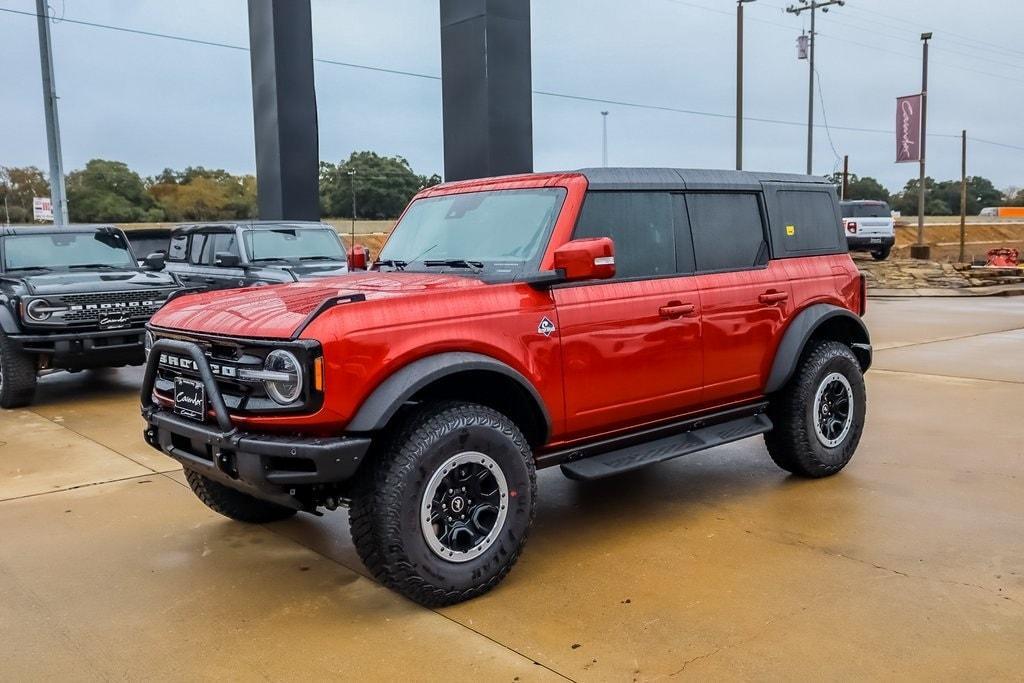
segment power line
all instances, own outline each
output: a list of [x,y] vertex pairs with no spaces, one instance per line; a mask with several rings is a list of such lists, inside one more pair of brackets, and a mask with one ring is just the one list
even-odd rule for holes
[[[672,113],[730,120],[736,119],[733,114],[684,108],[648,103],[573,94],[546,90],[532,90],[533,95],[577,101]],[[70,24],[186,43],[245,52],[250,52],[248,47],[227,43],[95,22],[65,18],[61,23]],[[315,62],[347,68],[438,81],[439,75],[323,58],[314,58]],[[895,130],[839,125],[829,125],[830,130],[876,134],[895,135]],[[802,122],[771,118],[744,116],[743,121],[794,127],[805,127],[806,123]],[[37,13],[0,7],[0,12],[37,18]],[[993,141],[973,139],[986,144],[1024,151],[1024,147]],[[960,134],[928,133],[929,137],[960,139]],[[665,0],[678,4],[706,9],[710,8],[680,0]],[[813,124],[820,129],[824,124]],[[712,10],[718,13],[731,14]]]

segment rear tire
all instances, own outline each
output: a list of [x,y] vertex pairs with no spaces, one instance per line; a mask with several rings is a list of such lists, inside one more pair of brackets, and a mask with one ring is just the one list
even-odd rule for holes
[[37,377],[34,357],[17,349],[5,333],[0,332],[0,407],[8,409],[25,406],[31,403],[34,397]]
[[891,247],[887,246],[879,250],[872,251],[871,253],[874,260],[878,261],[882,261],[887,259],[890,255],[891,251]]
[[865,420],[866,392],[860,365],[849,347],[836,341],[818,341],[810,344],[793,376],[784,388],[770,399],[768,414],[775,427],[764,436],[769,455],[779,467],[798,476],[817,478],[833,475],[843,469],[853,456],[860,439]]
[[198,498],[211,509],[226,517],[242,522],[258,524],[284,520],[296,515],[296,510],[258,499],[214,481],[193,470],[185,468],[185,476],[190,486]]
[[420,604],[433,607],[453,604],[484,594],[504,579],[518,558],[534,516],[536,484],[533,456],[520,430],[509,418],[490,408],[471,403],[445,402],[426,405],[410,415],[361,474],[350,509],[350,525],[355,547],[368,569],[382,584]]

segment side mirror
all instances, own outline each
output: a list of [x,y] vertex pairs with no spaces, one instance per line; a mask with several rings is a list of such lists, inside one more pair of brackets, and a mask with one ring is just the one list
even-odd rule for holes
[[143,267],[148,270],[157,271],[163,270],[165,266],[165,255],[160,252],[155,252],[148,255],[143,262]]
[[573,240],[557,248],[554,253],[554,269],[564,272],[564,281],[574,281],[596,279],[607,279],[615,276],[614,242],[609,238],[605,237]]
[[369,261],[369,253],[366,247],[357,244],[349,248],[347,253],[348,265],[350,271],[359,270],[367,270]]
[[240,256],[237,254],[229,252],[219,252],[215,254],[215,265],[222,267],[239,267],[241,263]]

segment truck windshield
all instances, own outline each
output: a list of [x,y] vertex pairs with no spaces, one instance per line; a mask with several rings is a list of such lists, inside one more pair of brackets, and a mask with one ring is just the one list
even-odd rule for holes
[[862,204],[844,203],[840,205],[843,218],[891,218],[891,212],[887,204],[883,203],[871,204]]
[[565,188],[539,188],[535,189],[486,191],[430,197],[417,200],[410,206],[390,237],[377,262],[379,266],[424,270],[436,267],[473,270],[484,269],[501,273],[513,273],[536,264],[547,241],[566,195]]
[[279,229],[258,229],[245,231],[244,240],[249,258],[252,262],[320,260],[345,261],[347,257],[336,232],[331,228],[315,229],[302,228],[300,229],[283,227]]
[[10,235],[4,238],[4,270],[35,269],[58,269],[96,267],[137,268],[123,233],[116,230],[101,230],[94,232],[58,232],[47,234]]

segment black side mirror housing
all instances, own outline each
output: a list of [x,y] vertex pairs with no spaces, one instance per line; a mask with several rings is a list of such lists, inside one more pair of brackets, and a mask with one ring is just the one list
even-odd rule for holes
[[165,267],[165,255],[161,252],[155,252],[148,255],[143,262],[143,267],[148,270],[157,271],[162,271]]
[[218,252],[215,256],[215,264],[220,267],[239,267],[241,263],[239,255],[229,252]]

